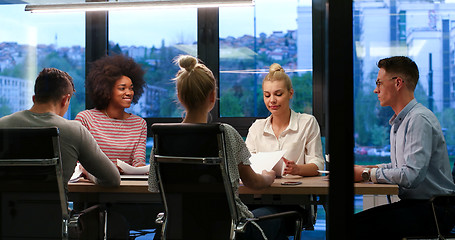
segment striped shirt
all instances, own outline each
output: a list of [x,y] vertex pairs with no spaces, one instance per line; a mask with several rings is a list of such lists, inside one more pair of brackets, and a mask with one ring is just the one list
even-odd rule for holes
[[123,120],[115,119],[107,117],[104,113],[96,109],[92,109],[79,112],[75,119],[81,122],[91,133],[104,153],[108,156],[108,158],[116,164],[118,159],[119,159],[133,166],[137,166],[139,164],[145,164],[147,127],[145,120],[137,115],[132,114],[127,119]]

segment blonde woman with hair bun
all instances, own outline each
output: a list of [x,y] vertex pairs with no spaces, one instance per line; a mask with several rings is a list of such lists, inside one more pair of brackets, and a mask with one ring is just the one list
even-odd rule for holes
[[319,174],[318,170],[324,170],[324,162],[322,152],[322,148],[319,125],[315,117],[309,114],[294,112],[290,107],[290,102],[294,94],[291,79],[279,64],[275,63],[269,67],[269,72],[262,81],[263,97],[264,103],[271,114],[267,119],[257,119],[249,129],[246,144],[251,153],[266,152],[282,150],[286,150],[285,154],[280,162],[274,169],[279,176],[289,177],[308,176],[315,176]]
[[[198,61],[195,57],[187,55],[181,55],[176,58],[175,63],[179,65],[180,69],[173,80],[175,81],[177,94],[179,101],[185,109],[185,115],[182,123],[207,123],[207,116],[214,106],[216,101],[216,81],[212,72],[203,64]],[[262,174],[255,173],[250,166],[251,162],[249,160],[251,155],[242,138],[238,132],[231,126],[227,124],[222,124],[224,128],[226,143],[227,158],[232,186],[235,193],[236,203],[239,214],[243,217],[247,218],[256,217],[279,212],[275,207],[266,207],[260,208],[250,211],[246,205],[242,203],[238,195],[239,180],[241,179],[244,185],[250,188],[257,189],[262,189],[268,187],[274,182],[275,176],[275,171],[263,171]],[[248,224],[245,234],[239,234],[238,239],[265,239],[264,236],[269,240],[276,239],[287,239],[284,228],[284,222],[280,219],[262,221],[258,224]],[[154,165],[150,163],[149,190],[153,192],[159,192]],[[152,152],[151,163],[153,156],[153,150]]]

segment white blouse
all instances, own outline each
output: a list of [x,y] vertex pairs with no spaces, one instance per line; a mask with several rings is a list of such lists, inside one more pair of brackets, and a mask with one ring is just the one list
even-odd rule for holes
[[320,133],[320,129],[317,121],[314,116],[307,114],[297,113],[291,110],[290,122],[287,128],[277,137],[274,134],[271,123],[272,115],[265,119],[257,119],[249,129],[246,141],[246,145],[251,153],[278,151],[279,150],[286,150],[284,157],[289,160],[294,161],[298,164],[305,164],[312,163],[316,164],[319,170],[324,170],[324,163]]

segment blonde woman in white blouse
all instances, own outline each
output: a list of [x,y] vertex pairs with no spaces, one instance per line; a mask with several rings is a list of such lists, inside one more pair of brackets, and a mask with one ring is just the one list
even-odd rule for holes
[[320,129],[317,121],[314,116],[307,114],[294,112],[290,107],[290,102],[294,93],[291,80],[279,64],[275,63],[270,66],[269,72],[265,77],[262,84],[264,101],[265,105],[271,114],[268,118],[256,120],[250,128],[246,140],[246,144],[250,152],[254,153],[286,150],[283,159],[285,165],[283,174],[287,174],[305,176],[313,176],[318,175],[318,170],[324,170],[324,163],[320,133]]

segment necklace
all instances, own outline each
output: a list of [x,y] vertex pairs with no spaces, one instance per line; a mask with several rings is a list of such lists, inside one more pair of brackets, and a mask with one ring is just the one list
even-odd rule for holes
[[118,128],[120,128],[123,124],[124,121],[122,119],[119,125],[115,124],[112,120],[112,118],[108,115],[107,111],[104,111],[105,114],[108,118],[112,125]]

